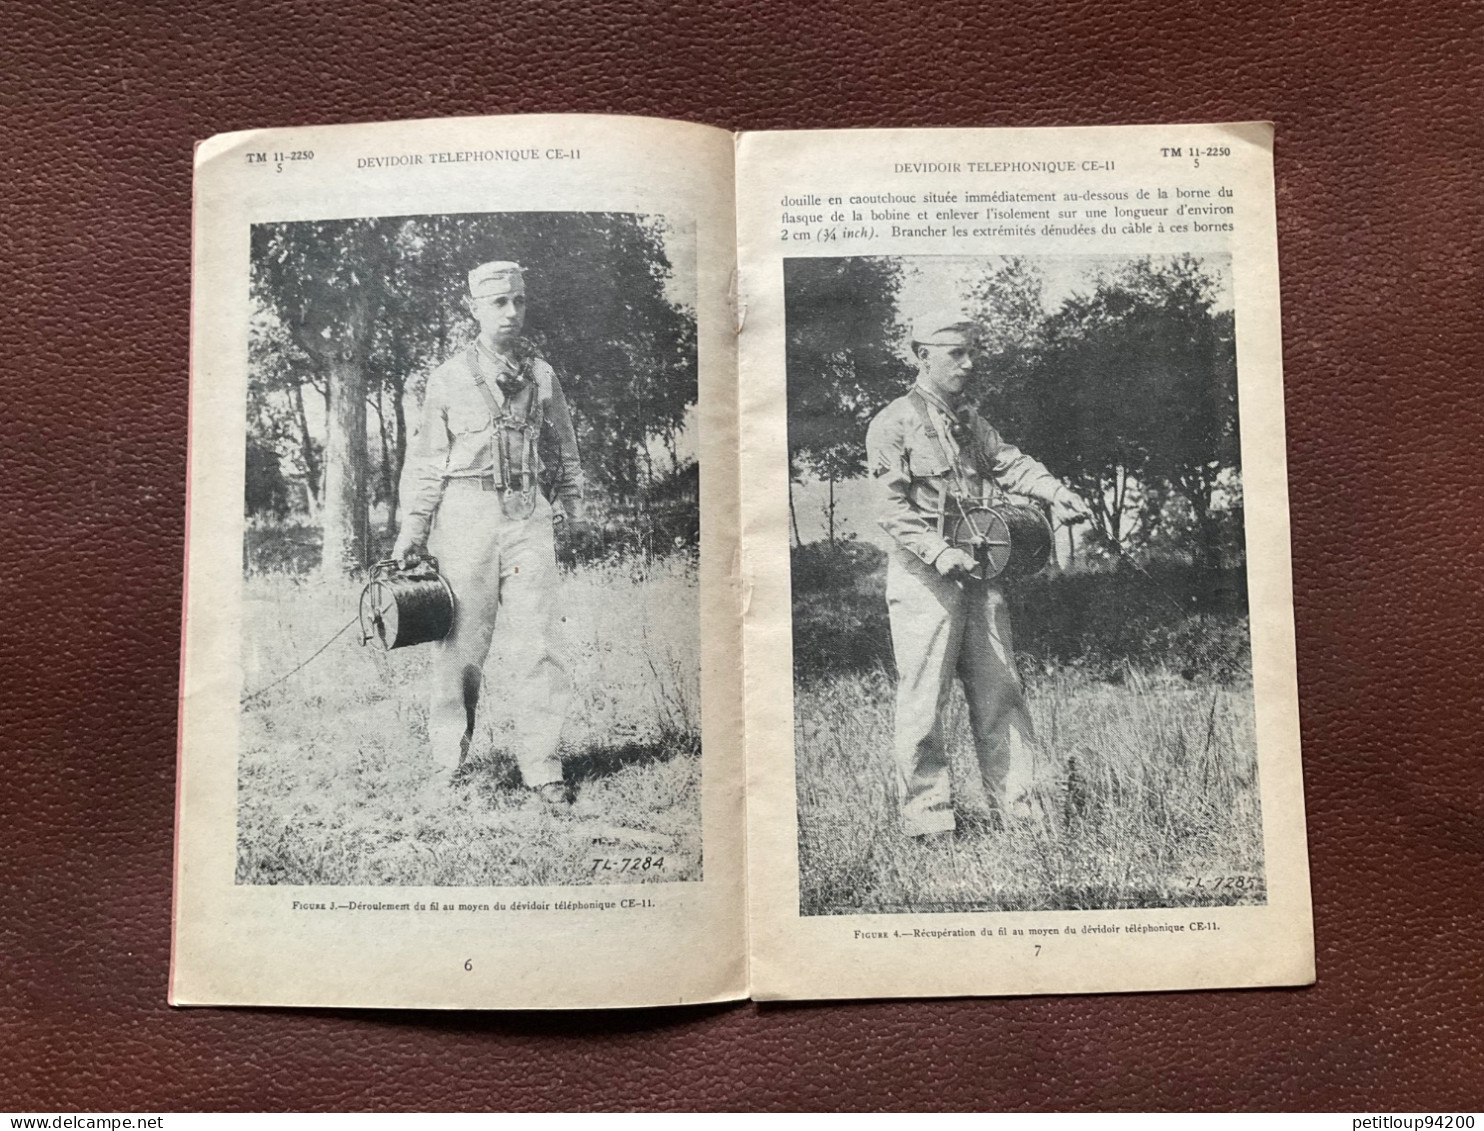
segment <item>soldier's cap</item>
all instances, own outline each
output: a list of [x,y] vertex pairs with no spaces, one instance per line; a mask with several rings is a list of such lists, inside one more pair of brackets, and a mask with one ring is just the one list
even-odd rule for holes
[[979,336],[978,327],[972,322],[964,319],[961,314],[939,314],[916,318],[911,327],[911,341],[913,345],[967,346],[976,344]]
[[470,294],[473,298],[493,297],[523,288],[523,279],[524,269],[519,264],[509,261],[492,261],[478,266],[469,272],[468,279]]

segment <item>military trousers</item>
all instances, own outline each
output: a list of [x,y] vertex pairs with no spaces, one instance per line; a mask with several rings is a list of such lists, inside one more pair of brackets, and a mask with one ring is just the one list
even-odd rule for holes
[[888,557],[887,599],[898,678],[895,721],[895,755],[903,831],[912,836],[952,831],[956,825],[944,723],[954,682],[963,685],[978,767],[990,805],[1002,810],[1024,797],[1031,784],[1036,748],[1032,724],[1014,664],[1011,629],[1005,595],[997,583],[968,580],[961,583],[945,578],[910,552],[894,547]]
[[[572,681],[560,654],[560,610],[551,507],[538,491],[530,517],[508,517],[500,493],[476,480],[452,480],[446,484],[428,546],[455,595],[453,631],[437,645],[432,665],[429,729],[433,767],[446,774],[457,770],[469,753],[482,684],[510,703],[518,731],[514,754],[525,784],[533,788],[564,778],[557,745],[572,700]],[[497,633],[505,663],[485,675],[485,665]]]

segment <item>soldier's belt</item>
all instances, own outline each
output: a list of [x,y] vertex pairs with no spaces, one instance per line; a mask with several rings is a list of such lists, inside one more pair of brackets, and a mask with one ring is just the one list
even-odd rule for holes
[[533,474],[514,476],[518,482],[514,485],[506,486],[494,475],[448,477],[446,481],[448,487],[461,487],[467,489],[478,489],[486,492],[527,491],[537,486],[537,477]]

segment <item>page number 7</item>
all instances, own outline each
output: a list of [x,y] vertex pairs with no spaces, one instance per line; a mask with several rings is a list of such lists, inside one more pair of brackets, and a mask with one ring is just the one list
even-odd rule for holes
[[1042,944],[1035,944],[1034,949],[1034,956],[1039,956],[1042,948]]

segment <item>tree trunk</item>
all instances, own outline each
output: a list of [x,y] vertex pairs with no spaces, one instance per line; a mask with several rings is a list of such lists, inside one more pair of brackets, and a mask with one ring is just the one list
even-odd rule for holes
[[387,532],[395,532],[397,518],[396,511],[395,484],[387,423],[385,413],[382,406],[383,392],[383,385],[378,383],[376,398],[370,403],[376,412],[381,454],[381,488],[388,505]]
[[392,477],[392,491],[389,503],[390,513],[393,517],[393,522],[389,522],[389,530],[393,526],[400,509],[400,479],[405,463],[407,448],[407,424],[404,401],[405,395],[405,381],[397,378],[393,394],[393,406],[395,429],[393,440],[395,461]]
[[301,458],[304,464],[311,513],[317,511],[320,497],[320,484],[321,468],[314,449],[303,401],[302,384],[295,382],[292,387],[292,393],[296,419],[299,431],[299,439]]
[[323,546],[321,570],[325,576],[339,579],[367,565],[367,459],[366,372],[356,350],[347,350],[331,361],[329,376],[330,408],[326,449],[326,470],[322,512]]
[[1211,509],[1211,502],[1214,490],[1214,481],[1194,474],[1178,477],[1175,486],[1191,505],[1196,522],[1197,536],[1193,556],[1196,565],[1200,568],[1209,570],[1218,567],[1220,558],[1220,540],[1219,525]]
[[1125,527],[1125,508],[1129,487],[1129,471],[1124,465],[1120,464],[1115,467],[1112,491],[1113,497],[1111,506],[1110,525],[1110,535],[1118,550],[1124,549]]
[[1209,571],[1219,568],[1221,561],[1219,523],[1209,510],[1200,510],[1196,515],[1198,535],[1195,557],[1197,566],[1203,570]]
[[832,547],[835,543],[835,480],[831,475],[828,479],[828,497],[827,516],[828,542]]

